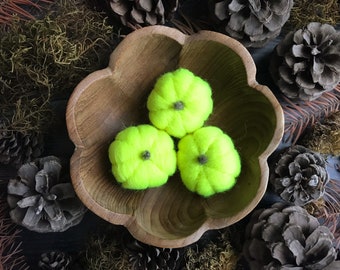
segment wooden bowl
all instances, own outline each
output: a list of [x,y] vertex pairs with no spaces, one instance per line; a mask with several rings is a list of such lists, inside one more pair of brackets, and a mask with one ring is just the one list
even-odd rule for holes
[[[207,230],[225,227],[239,221],[255,208],[265,193],[268,180],[268,171],[267,158],[276,149],[283,135],[283,115],[281,107],[269,89],[265,86],[258,84],[255,79],[256,69],[251,56],[241,44],[233,39],[219,33],[204,31],[188,37],[175,29],[162,26],[151,26],[136,31],[128,35],[111,54],[109,66],[105,69],[94,72],[81,81],[70,98],[67,109],[67,123],[69,135],[76,148],[71,160],[71,176],[76,192],[85,205],[100,217],[114,224],[124,225],[136,239],[155,246],[164,247],[181,247],[195,242]],[[134,191],[121,188],[112,175],[108,154],[108,146],[114,139],[116,134],[127,126],[148,123],[146,100],[157,78],[164,73],[182,66],[208,81],[213,89],[214,111],[207,124],[218,126],[232,137],[242,159],[242,172],[235,187],[230,191],[218,194],[206,199],[187,190],[182,183],[178,173],[171,177],[165,186],[141,191]]]

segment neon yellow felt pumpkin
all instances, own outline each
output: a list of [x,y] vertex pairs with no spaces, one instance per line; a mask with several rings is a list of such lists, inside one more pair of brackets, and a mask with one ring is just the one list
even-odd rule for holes
[[178,168],[180,172],[181,178],[184,184],[189,190],[205,197],[208,197],[216,193],[227,191],[235,185],[236,179],[240,173],[241,169],[241,164],[240,157],[234,146],[232,139],[219,128],[212,126],[200,128],[193,133],[187,135],[180,140],[178,144],[177,160]]
[[132,126],[125,129],[118,133],[115,139],[109,146],[109,158],[112,165],[112,172],[117,181],[122,184],[122,187],[129,189],[142,190],[148,188],[157,187],[166,183],[169,176],[173,174],[176,170],[176,152],[174,148],[174,143],[171,137],[164,131],[159,130],[150,125],[140,125],[138,126]]
[[209,84],[201,78],[195,75],[191,71],[181,68],[171,72],[169,72],[159,77],[147,100],[147,107],[149,111],[149,118],[152,124],[156,127],[167,132],[172,136],[179,138],[203,126],[204,123],[212,112],[213,108],[212,92]]

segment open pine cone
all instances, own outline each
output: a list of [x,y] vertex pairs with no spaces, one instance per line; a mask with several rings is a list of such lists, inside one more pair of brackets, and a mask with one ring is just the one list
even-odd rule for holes
[[262,47],[269,41],[278,36],[283,26],[289,18],[290,12],[293,5],[293,0],[214,0],[210,0],[211,6],[211,16],[217,21],[218,27],[221,31],[238,40],[246,46],[257,47]]
[[123,25],[127,26],[133,29],[140,27],[151,25],[165,24],[166,21],[169,20],[173,13],[177,10],[178,6],[178,0],[109,0],[109,4],[114,14],[119,17]]
[[340,33],[336,31],[333,26],[316,22],[311,22],[305,28],[289,32],[281,42],[277,46],[274,51],[271,61],[271,69],[272,76],[281,91],[289,98],[296,100],[305,100],[310,101],[316,99],[325,92],[333,90],[340,81]]
[[[17,168],[21,165],[30,161],[38,157],[42,154],[44,145],[43,144],[43,136],[41,133],[33,132],[29,132],[25,134],[20,132],[14,131],[9,131],[1,130],[0,133],[0,164],[12,165]],[[0,123],[0,129],[2,129],[2,127]]]
[[298,206],[290,206],[288,207],[281,203],[276,203],[270,208],[257,210],[253,212],[251,219],[246,228],[246,240],[243,249],[244,255],[251,269],[255,270],[272,269],[312,270],[331,269],[339,269],[339,262],[335,262],[337,254],[332,242],[334,236],[327,227],[321,226],[316,218],[312,216],[304,209]]
[[283,152],[280,158],[275,166],[274,170],[271,174],[270,179],[276,193],[277,193],[286,201],[301,206],[318,199],[325,193],[325,186],[329,180],[329,176],[326,169],[326,161],[319,153],[311,151],[311,150],[300,145],[294,145]]
[[129,254],[129,260],[132,266],[132,269],[141,270],[155,270],[159,269],[170,270],[182,269],[181,265],[183,257],[183,249],[169,248],[161,248],[145,244],[135,239],[131,239],[127,245],[127,250]]
[[67,177],[62,176],[62,167],[59,159],[53,156],[38,159],[34,162],[24,164],[19,169],[17,173],[17,178],[9,180],[8,187],[8,202],[11,209],[10,214],[12,220],[16,223],[34,231],[42,233],[49,232],[61,232],[66,230],[70,227],[76,225],[81,221],[85,211],[85,207],[77,197],[72,186]]

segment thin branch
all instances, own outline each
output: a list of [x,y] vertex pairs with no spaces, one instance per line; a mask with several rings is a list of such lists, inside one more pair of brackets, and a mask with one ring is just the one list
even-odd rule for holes
[[284,96],[281,96],[281,105],[283,109],[285,118],[285,132],[287,135],[284,142],[290,142],[295,145],[296,143],[304,131],[310,126],[312,126],[317,122],[327,117],[331,114],[339,111],[340,107],[340,83],[333,91],[324,93],[321,97],[314,101],[304,102],[298,104],[293,102],[289,99]]

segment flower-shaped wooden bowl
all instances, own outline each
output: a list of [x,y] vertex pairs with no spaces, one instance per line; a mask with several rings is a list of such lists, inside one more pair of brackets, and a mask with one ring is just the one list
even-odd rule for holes
[[[134,237],[146,243],[161,247],[180,247],[193,243],[207,230],[225,227],[240,220],[253,210],[263,196],[267,187],[268,175],[267,157],[277,148],[283,133],[283,114],[280,105],[268,88],[257,83],[255,79],[256,69],[252,58],[246,49],[237,41],[219,33],[204,31],[188,37],[175,29],[162,26],[151,26],[136,31],[128,35],[112,53],[108,67],[91,74],[79,83],[69,101],[67,109],[67,123],[69,134],[76,147],[74,154],[71,159],[71,176],[76,192],[85,205],[96,214],[109,222],[126,226]],[[229,191],[215,195],[206,199],[187,190],[182,183],[178,173],[171,177],[164,186],[143,191],[124,190],[115,180],[111,173],[111,167],[108,157],[108,148],[118,132],[130,125],[149,123],[146,100],[157,78],[165,72],[174,70],[179,67],[184,67],[208,81],[213,89],[214,111],[206,124],[218,126],[232,137],[242,159],[242,172],[235,187]]]

